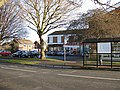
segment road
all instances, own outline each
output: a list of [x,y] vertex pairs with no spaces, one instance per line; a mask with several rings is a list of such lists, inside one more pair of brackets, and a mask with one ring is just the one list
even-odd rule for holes
[[58,69],[46,68],[29,66],[17,65],[10,65],[0,64],[0,90],[120,90],[120,72],[118,71],[111,71],[93,70],[86,70],[78,69],[80,70],[72,69]]

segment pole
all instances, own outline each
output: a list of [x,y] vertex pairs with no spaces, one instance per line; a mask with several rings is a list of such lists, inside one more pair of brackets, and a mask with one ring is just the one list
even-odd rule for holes
[[113,62],[112,57],[112,41],[111,44],[111,69],[112,67],[112,60]]
[[67,43],[67,39],[65,34],[64,39],[64,61],[66,61],[66,53],[65,44]]
[[96,42],[96,60],[97,62],[96,63],[98,68],[98,60],[99,62],[98,58],[99,60],[98,54],[99,56],[98,51],[98,42]]
[[66,53],[65,44],[64,47],[64,61],[66,61]]

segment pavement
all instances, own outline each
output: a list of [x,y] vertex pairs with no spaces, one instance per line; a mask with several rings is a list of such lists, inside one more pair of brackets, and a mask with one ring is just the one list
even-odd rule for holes
[[81,61],[50,61],[44,60],[46,61],[42,60],[44,61],[41,60],[39,64],[31,65],[34,66],[42,67],[53,68],[57,68],[61,69],[59,68],[64,69],[82,69],[95,70],[108,70],[112,71],[110,70],[115,71],[120,71],[120,67],[112,67],[111,69],[111,66],[102,66],[88,65],[84,65],[83,67],[83,62]]
[[[112,67],[111,69],[111,66],[102,66],[88,65],[84,65],[83,67],[83,62],[81,61],[70,61],[56,60],[49,60],[51,61],[47,60],[39,60],[41,61],[36,60],[38,61],[34,61],[32,62],[37,62],[37,64],[29,64],[31,63],[27,64],[13,63],[0,62],[2,65],[2,63],[5,64],[11,64],[24,65],[33,66],[40,67],[51,68],[66,69],[85,69],[92,70],[90,69],[97,70],[107,70],[120,71],[120,67]],[[3,60],[9,60],[7,59],[0,59],[1,60],[5,61]]]
[[28,66],[40,67],[47,68],[62,69],[75,69],[90,70],[100,70],[115,71],[120,71],[120,67],[117,67],[111,68],[111,66],[100,66],[96,67],[98,66],[89,65],[83,66],[82,61],[80,62],[76,61],[78,62],[74,61],[52,61],[42,60],[37,62],[39,62],[39,64],[25,64],[11,63],[5,63],[7,62],[4,63],[4,62],[0,64],[8,64],[8,65],[11,64],[23,65]]
[[[60,61],[62,60],[56,61],[52,61],[43,60],[39,61],[34,61],[32,62],[37,62],[37,64],[33,64],[27,63],[29,64],[14,63],[4,62],[0,62],[2,64],[13,64],[22,65],[35,66],[40,67],[53,68],[61,68],[66,69],[71,68],[69,69],[76,68],[81,68],[82,66],[81,67],[82,63],[82,62],[68,61]],[[4,60],[4,61],[7,59],[0,59],[0,60]]]

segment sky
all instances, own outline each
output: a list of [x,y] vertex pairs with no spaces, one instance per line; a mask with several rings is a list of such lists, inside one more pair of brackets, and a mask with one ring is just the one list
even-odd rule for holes
[[[87,12],[89,10],[94,9],[100,7],[100,5],[96,4],[90,0],[83,0],[83,4],[81,8],[80,7],[80,12],[83,13]],[[31,40],[32,42],[39,41],[39,38],[36,32],[32,30],[28,30],[30,31],[27,39]],[[120,2],[120,0],[111,0],[111,6],[113,3],[113,5],[118,2]],[[47,35],[44,35],[44,38],[47,42]],[[104,3],[108,0],[99,0]],[[62,29],[64,29],[63,27]],[[60,28],[60,30],[61,30],[61,29]]]

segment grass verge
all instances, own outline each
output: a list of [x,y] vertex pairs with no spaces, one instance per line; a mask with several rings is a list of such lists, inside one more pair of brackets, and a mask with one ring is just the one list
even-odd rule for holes
[[75,65],[79,66],[80,64],[77,62],[70,61],[66,61],[55,59],[47,58],[43,60],[38,58],[19,58],[5,57],[0,57],[0,62],[6,63],[10,63],[21,64],[34,65],[44,64],[55,65],[74,65],[75,67]]
[[0,60],[0,62],[6,63],[10,63],[21,64],[30,64],[28,65],[40,64],[40,62],[38,61],[32,61],[28,60],[30,61],[26,60]]

